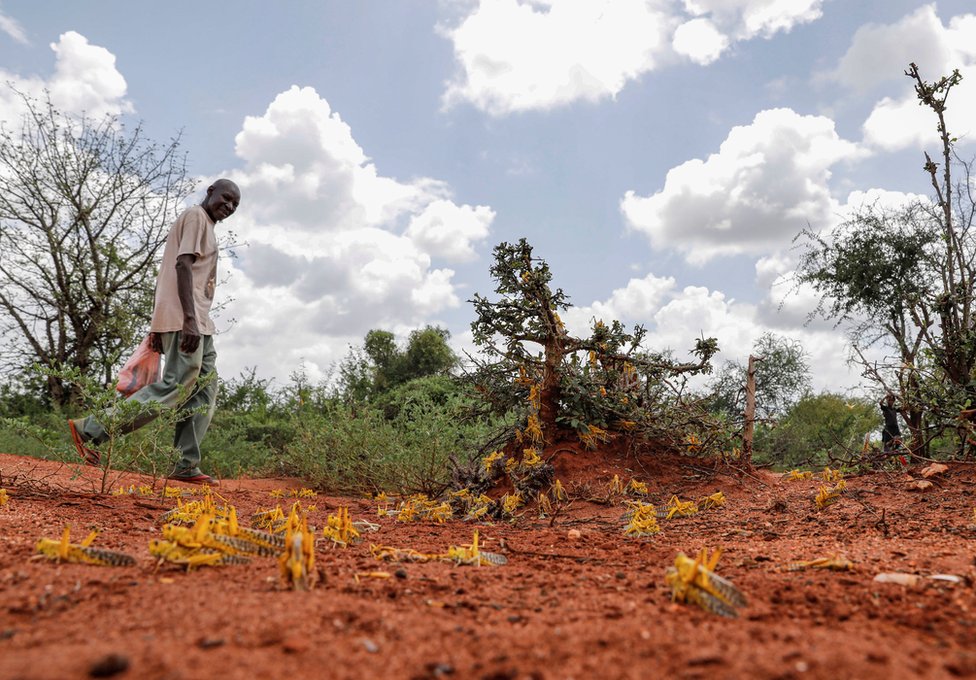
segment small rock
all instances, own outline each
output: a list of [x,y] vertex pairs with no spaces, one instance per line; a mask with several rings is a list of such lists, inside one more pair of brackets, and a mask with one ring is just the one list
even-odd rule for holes
[[286,653],[295,654],[304,652],[308,650],[311,644],[305,638],[293,637],[289,637],[282,642],[282,648]]
[[120,654],[113,653],[102,658],[91,666],[88,673],[90,677],[97,678],[104,678],[113,676],[128,670],[130,663],[128,657]]
[[880,583],[893,583],[908,586],[915,586],[919,584],[922,577],[916,574],[904,573],[879,573],[874,577],[873,581]]
[[928,478],[938,474],[940,474],[948,470],[948,467],[946,465],[938,463],[932,463],[921,471],[921,476],[927,479]]
[[522,621],[524,618],[520,615],[510,615],[507,619],[509,623],[518,623]]
[[582,534],[578,529],[570,529],[567,533],[567,538],[570,540],[577,540],[581,538]]
[[408,576],[407,570],[400,568],[394,572],[394,576],[398,579],[406,579]]
[[960,576],[952,574],[933,574],[928,577],[933,580],[942,581],[959,584],[965,582],[964,578]]
[[197,646],[202,649],[210,649],[222,646],[227,642],[222,638],[202,638],[197,642]]
[[367,638],[363,638],[362,642],[364,649],[369,653],[377,653],[379,650],[379,646],[375,642]]
[[455,674],[455,669],[450,663],[429,663],[425,665],[428,673],[434,677],[441,677]]
[[933,483],[929,481],[925,480],[915,480],[909,484],[909,490],[924,491],[933,488]]

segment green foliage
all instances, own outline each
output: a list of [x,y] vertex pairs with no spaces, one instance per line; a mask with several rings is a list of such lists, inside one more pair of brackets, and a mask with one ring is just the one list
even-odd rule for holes
[[348,401],[362,402],[371,400],[391,389],[415,379],[428,376],[449,374],[458,364],[458,358],[448,344],[450,333],[438,327],[428,326],[411,332],[404,350],[397,346],[394,335],[387,331],[373,329],[366,334],[362,348],[353,348],[339,367],[341,393]]
[[866,400],[848,399],[836,394],[825,393],[816,395],[806,395],[794,404],[778,424],[758,426],[756,433],[754,460],[758,463],[770,463],[779,468],[790,468],[804,466],[821,467],[831,462],[831,456],[842,459],[854,458],[861,451],[865,436],[878,430],[881,425],[880,413],[876,403]]
[[[672,422],[658,410],[675,408],[690,413],[680,401],[682,374],[708,373],[710,360],[718,348],[715,339],[698,339],[693,353],[698,360],[680,364],[666,354],[654,353],[642,347],[646,329],[638,325],[629,333],[619,321],[594,320],[589,338],[571,337],[558,314],[569,307],[565,292],[551,287],[552,274],[546,261],[533,256],[532,248],[524,238],[516,244],[500,243],[494,250],[495,260],[490,272],[496,283],[496,300],[476,294],[472,301],[477,317],[472,324],[473,339],[482,354],[469,378],[492,411],[499,415],[513,413],[528,432],[541,432],[544,440],[551,441],[559,425],[575,428],[582,437],[593,435],[593,428],[655,429],[663,422]],[[670,399],[664,395],[670,389]]]
[[323,488],[339,491],[367,491],[392,490],[402,493],[420,492],[437,495],[449,485],[451,473],[449,462],[452,457],[470,459],[498,424],[470,417],[471,399],[440,377],[428,377],[406,383],[397,389],[399,399],[388,394],[383,404],[366,406],[335,401],[326,413],[305,415],[296,424],[296,436],[283,451],[282,462],[285,470]]

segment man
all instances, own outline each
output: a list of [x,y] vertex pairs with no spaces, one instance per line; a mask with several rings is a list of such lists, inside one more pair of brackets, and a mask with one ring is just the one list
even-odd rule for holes
[[895,398],[893,394],[889,393],[879,403],[882,412],[884,424],[882,435],[883,452],[890,452],[895,450],[900,447],[901,443],[900,436],[900,430],[897,417],[899,413],[894,409]]
[[[157,280],[150,334],[150,347],[165,356],[165,365],[159,381],[146,386],[131,395],[128,401],[165,408],[176,408],[183,414],[177,423],[174,444],[181,452],[181,459],[169,476],[171,480],[216,486],[220,483],[200,470],[200,444],[212,419],[217,395],[216,354],[213,343],[214,325],[210,317],[216,281],[218,250],[214,230],[215,224],[231,216],[240,205],[240,191],[235,182],[221,178],[208,188],[203,202],[184,211],[173,225],[167,238]],[[80,456],[90,465],[98,466],[101,456],[87,444],[99,445],[108,439],[108,435],[93,415],[68,422],[73,441]],[[149,410],[120,428],[123,433],[134,431],[154,419],[155,414]]]

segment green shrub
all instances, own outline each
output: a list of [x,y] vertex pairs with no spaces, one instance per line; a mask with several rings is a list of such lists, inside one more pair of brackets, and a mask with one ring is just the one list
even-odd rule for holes
[[806,395],[790,408],[783,420],[774,426],[764,425],[757,428],[754,458],[756,463],[769,463],[780,468],[791,468],[801,466],[820,467],[830,462],[830,457],[848,459],[860,452],[863,445],[864,437],[880,428],[880,413],[875,403],[866,400],[848,399],[835,394]]

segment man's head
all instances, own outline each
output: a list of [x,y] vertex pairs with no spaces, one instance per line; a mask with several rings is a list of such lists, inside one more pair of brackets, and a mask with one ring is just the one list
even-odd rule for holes
[[236,211],[241,199],[240,189],[233,181],[226,179],[219,179],[208,188],[206,196],[201,205],[215,223],[231,216]]
[[885,398],[885,401],[888,406],[891,407],[893,406],[895,402],[895,398],[894,394],[890,393],[888,393]]

